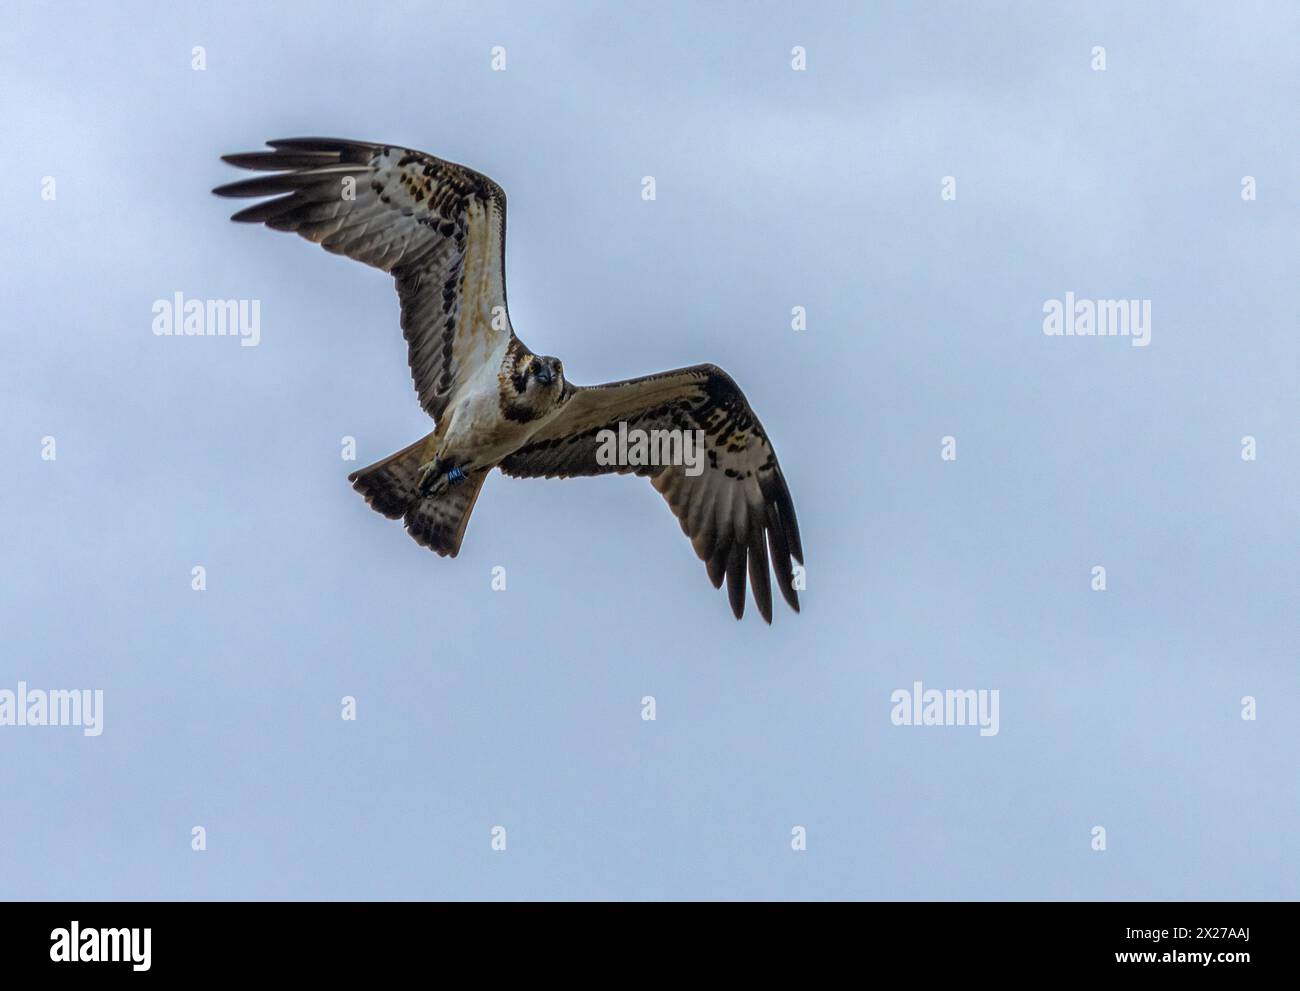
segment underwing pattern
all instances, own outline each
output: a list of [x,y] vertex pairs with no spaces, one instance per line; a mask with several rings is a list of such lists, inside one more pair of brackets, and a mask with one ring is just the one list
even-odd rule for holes
[[[597,386],[577,386],[567,382],[559,359],[534,353],[516,336],[509,319],[504,274],[506,195],[493,180],[461,165],[397,146],[328,138],[295,138],[267,142],[271,150],[223,156],[227,163],[264,174],[214,189],[220,196],[262,198],[231,218],[297,234],[329,250],[390,273],[395,280],[412,378],[421,406],[437,425],[429,436],[349,477],[375,511],[403,522],[414,540],[444,556],[456,557],[481,487],[492,468],[514,477],[566,478],[614,473],[646,475],[671,508],[717,589],[725,580],[731,609],[738,619],[744,614],[747,584],[764,621],[772,618],[771,575],[791,609],[800,610],[795,568],[804,559],[793,501],[770,440],[738,385],[720,367],[705,364]],[[680,464],[608,463],[597,456],[603,434],[621,428],[684,432],[703,438],[704,469],[693,473]]]

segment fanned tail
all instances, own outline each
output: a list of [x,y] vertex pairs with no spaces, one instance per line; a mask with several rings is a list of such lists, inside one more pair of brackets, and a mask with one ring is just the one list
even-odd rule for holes
[[487,474],[486,470],[471,472],[458,484],[449,487],[434,497],[420,492],[419,469],[426,459],[426,450],[431,439],[431,434],[405,449],[348,476],[354,488],[363,495],[370,506],[390,519],[403,519],[408,532],[415,541],[443,556],[455,557],[459,551],[470,515]]

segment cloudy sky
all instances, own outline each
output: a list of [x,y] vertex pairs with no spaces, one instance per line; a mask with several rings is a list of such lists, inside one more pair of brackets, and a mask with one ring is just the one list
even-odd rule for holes
[[[102,689],[103,734],[67,727],[0,726],[0,898],[719,898],[1298,898],[1298,409],[1295,5],[1205,4],[17,4],[0,36],[5,161],[0,446],[9,473],[0,492],[0,689]],[[777,447],[799,511],[808,563],[804,613],[734,621],[660,497],[643,480],[488,481],[457,560],[439,560],[362,503],[345,476],[429,431],[411,388],[390,279],[289,236],[227,222],[230,206],[207,191],[237,176],[217,156],[308,133],[409,145],[486,171],[511,197],[507,264],[513,325],[534,350],[562,356],[570,379],[592,383],[712,360],[740,381]],[[152,306],[175,295],[259,300],[261,342],[154,336]],[[914,686],[999,691],[999,730],[893,724],[891,694]],[[1151,340],[1044,335],[1044,304],[1076,298],[1151,301]]]

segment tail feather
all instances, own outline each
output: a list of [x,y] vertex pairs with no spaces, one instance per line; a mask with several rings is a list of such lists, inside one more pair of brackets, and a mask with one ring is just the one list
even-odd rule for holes
[[354,488],[363,495],[370,506],[390,519],[403,519],[408,532],[421,546],[429,547],[440,555],[454,557],[458,554],[468,521],[487,474],[486,470],[471,473],[459,484],[449,488],[437,497],[423,496],[419,489],[419,469],[424,460],[429,438],[424,438],[411,446],[349,476]]
[[404,515],[407,531],[416,542],[435,551],[440,555],[454,557],[458,554],[468,521],[488,471],[478,471],[469,474],[463,482],[447,490],[436,498],[422,497],[411,503]]
[[402,518],[413,501],[419,496],[418,485],[419,468],[424,459],[424,450],[430,438],[426,437],[402,450],[368,467],[359,470],[349,475],[349,480],[372,508],[391,519]]

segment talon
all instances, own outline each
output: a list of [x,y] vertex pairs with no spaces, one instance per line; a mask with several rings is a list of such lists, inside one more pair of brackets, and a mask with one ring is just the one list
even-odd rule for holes
[[417,478],[417,489],[421,494],[428,495],[435,485],[439,475],[437,461],[430,461],[420,465]]

